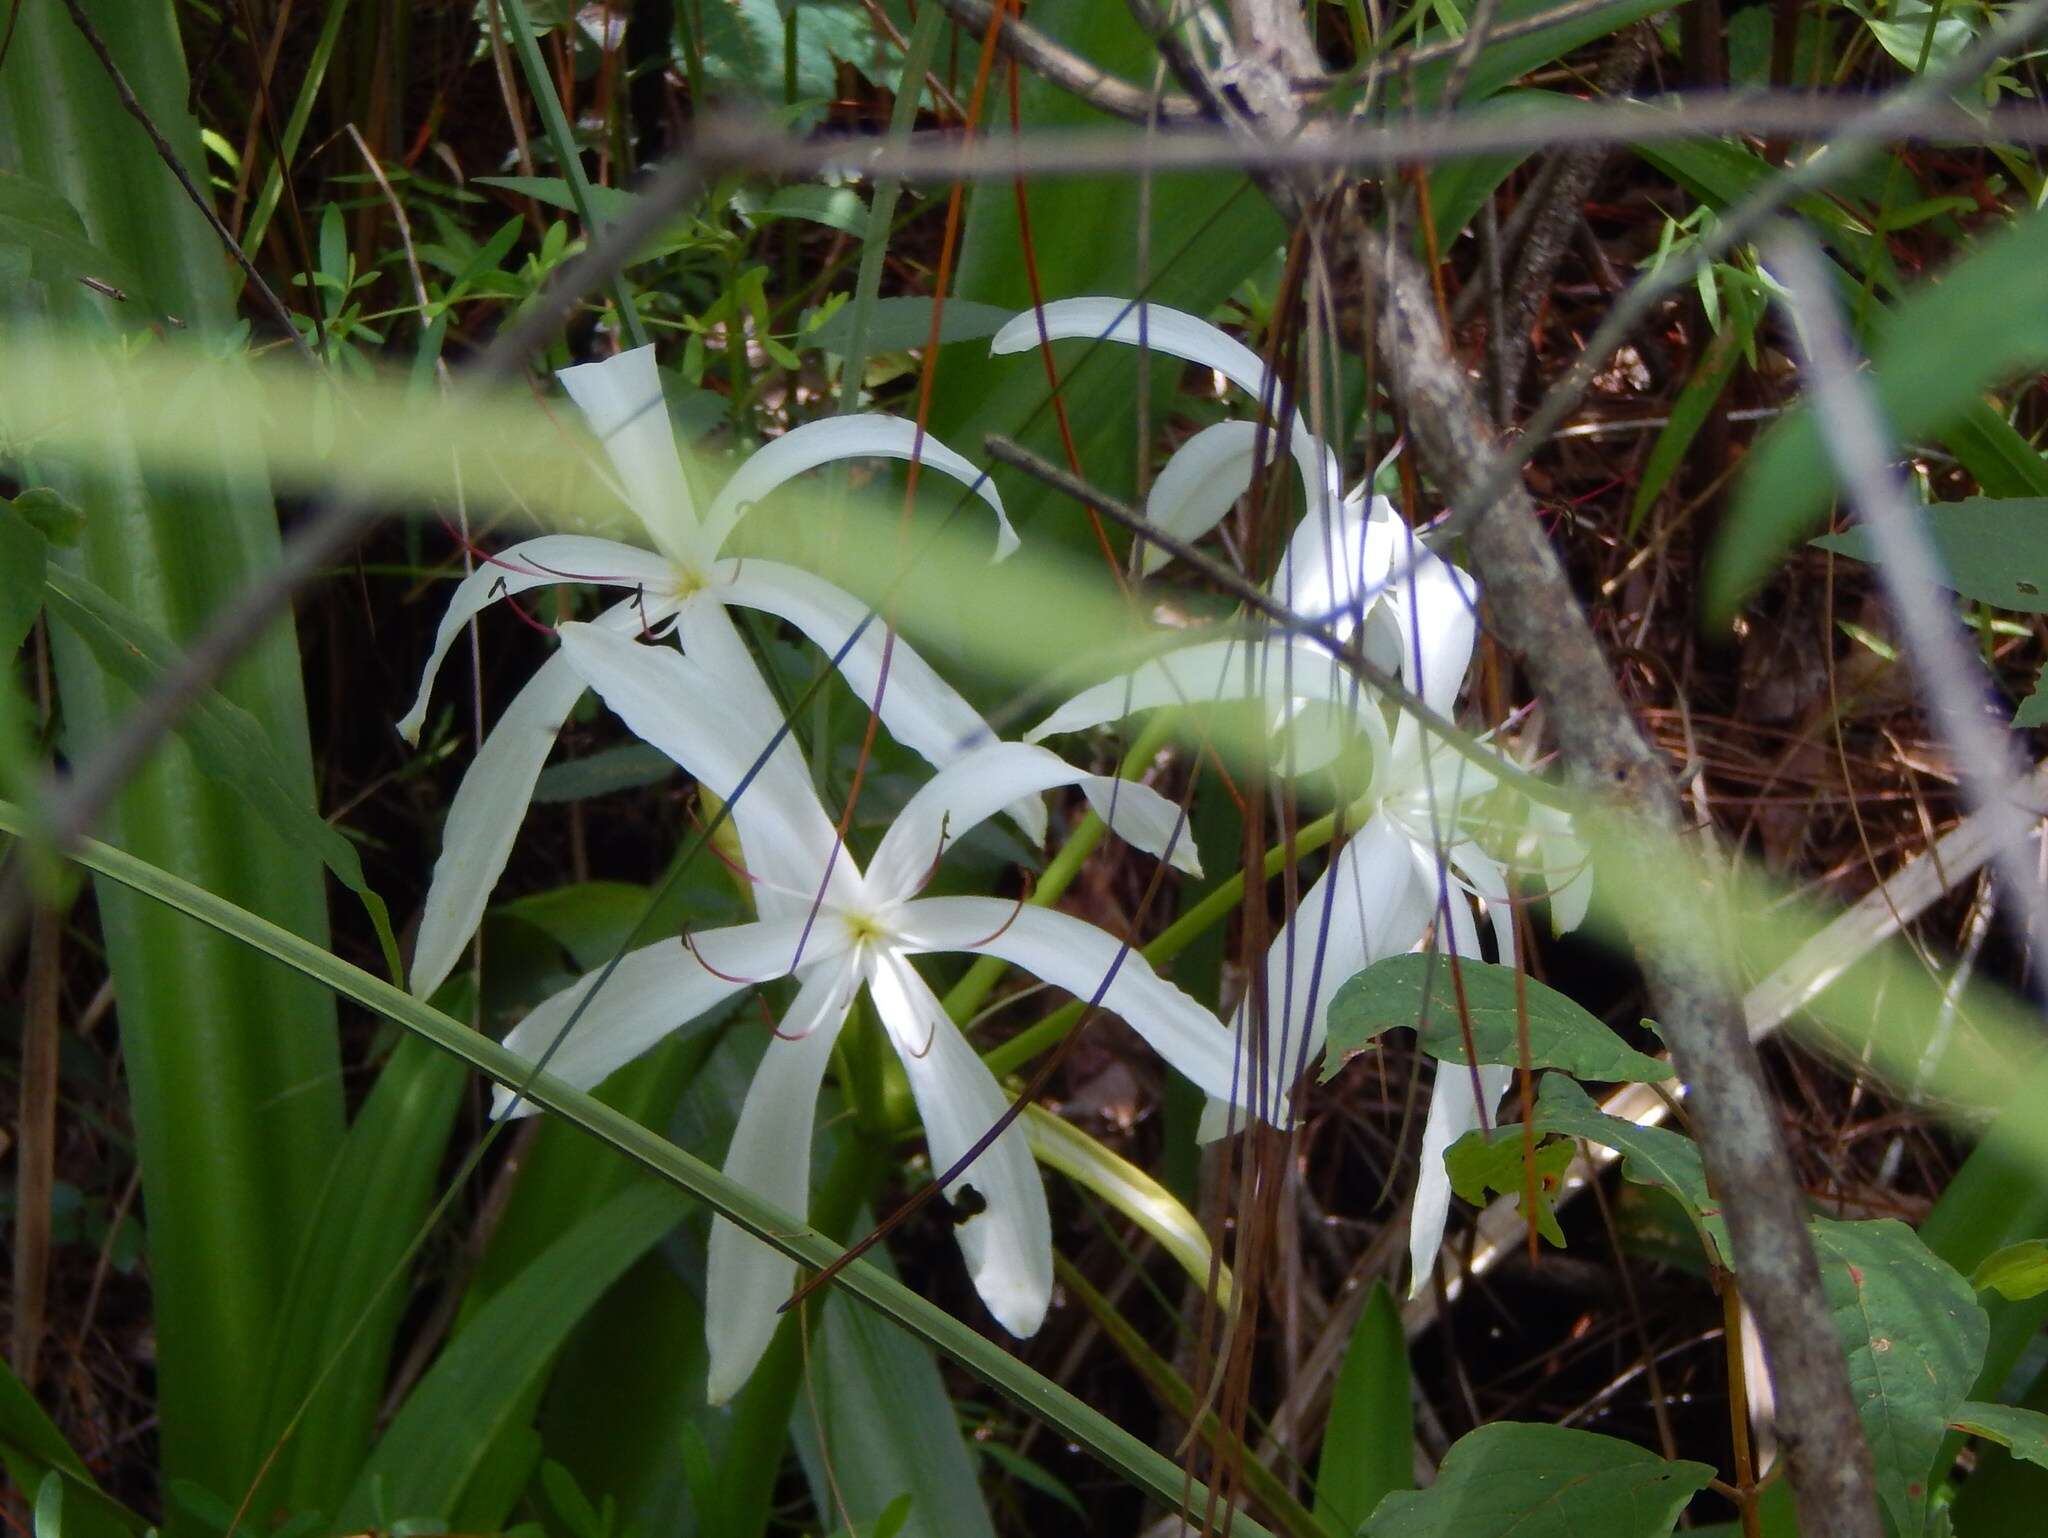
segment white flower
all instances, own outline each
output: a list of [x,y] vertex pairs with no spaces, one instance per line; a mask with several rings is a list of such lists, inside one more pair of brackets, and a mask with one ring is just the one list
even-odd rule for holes
[[[587,536],[546,534],[488,558],[458,586],[441,623],[415,702],[398,729],[416,742],[439,666],[469,620],[497,599],[549,584],[587,583],[631,590],[596,622],[623,635],[672,623],[685,650],[729,672],[733,689],[765,690],[725,610],[733,605],[760,609],[788,621],[832,656],[858,696],[875,700],[886,631],[867,605],[810,572],[775,561],[721,557],[732,530],[753,504],[788,480],[830,461],[867,456],[911,458],[966,483],[997,515],[999,559],[1017,544],[993,485],[972,464],[901,419],[876,415],[841,416],[799,426],[747,458],[700,517],[678,460],[651,348],[564,370],[559,377],[604,446],[654,550]],[[456,964],[506,863],[539,772],[585,684],[559,653],[537,670],[486,737],[452,804],[420,926],[411,981],[415,994],[429,995]],[[993,737],[983,719],[899,637],[893,647],[879,717],[897,739],[939,766]],[[1011,811],[1034,842],[1044,837],[1044,807],[1026,802]]]
[[[1120,835],[1155,855],[1184,842],[1177,809],[1144,786],[1082,774],[1045,749],[1003,742],[966,753],[915,792],[879,843],[864,873],[847,853],[786,739],[749,784],[741,785],[778,723],[696,659],[582,623],[561,626],[564,657],[636,734],[667,752],[731,806],[764,915],[761,921],[664,942],[630,953],[545,1063],[550,1074],[587,1087],[722,999],[755,982],[792,975],[800,984],[746,1096],[725,1172],[792,1214],[806,1212],[813,1114],[828,1056],[856,994],[864,986],[909,1078],[937,1173],[952,1167],[1000,1120],[1010,1102],[910,962],[923,952],[988,952],[1121,1016],[1167,1060],[1212,1095],[1231,1095],[1237,1052],[1222,1024],[1110,934],[1069,914],[995,898],[918,896],[946,845],[1014,800],[1077,782]],[[1012,1123],[945,1190],[954,1199],[970,1185],[981,1199],[955,1229],[972,1278],[992,1313],[1014,1335],[1032,1334],[1048,1306],[1052,1273],[1046,1203],[1021,1124]],[[722,1401],[742,1385],[767,1344],[794,1276],[794,1263],[721,1219],[711,1239],[707,1310],[711,1398]],[[587,979],[542,1004],[508,1035],[505,1045],[535,1061],[549,1050],[589,989]],[[495,1108],[502,1115],[512,1097],[500,1089]]]
[[[1277,1125],[1287,1124],[1289,1088],[1324,1046],[1330,998],[1342,982],[1374,961],[1422,946],[1432,930],[1462,957],[1481,955],[1471,899],[1484,903],[1503,965],[1518,960],[1507,875],[1472,836],[1471,805],[1497,785],[1493,774],[1401,713],[1389,733],[1381,701],[1317,641],[1282,635],[1258,642],[1198,642],[1078,694],[1025,735],[1032,741],[1165,705],[1259,698],[1293,731],[1280,761],[1298,775],[1333,762],[1348,738],[1369,744],[1373,767],[1363,796],[1343,795],[1355,830],[1276,937],[1266,956],[1267,1041],[1263,1053],[1251,1049],[1246,1007],[1241,1004],[1232,1029],[1264,1071],[1245,1070],[1240,1100]],[[1295,420],[1287,429],[1311,502],[1267,591],[1303,618],[1327,621],[1340,643],[1360,632],[1363,653],[1442,717],[1454,711],[1476,640],[1477,584],[1422,545],[1383,498],[1338,494],[1336,458]],[[1226,422],[1197,433],[1163,467],[1146,506],[1149,520],[1186,540],[1207,532],[1250,485],[1259,427],[1251,422]],[[1469,1071],[1449,1064],[1439,1069],[1426,1124],[1410,1236],[1414,1286],[1426,1281],[1441,1243],[1451,1193],[1442,1153],[1481,1119]],[[1151,348],[1209,366],[1270,407],[1274,394],[1262,362],[1239,342],[1193,316],[1148,305],[1142,327]],[[1545,868],[1576,872],[1552,896],[1554,922],[1564,930],[1583,917],[1589,884],[1567,819],[1539,806],[1531,828]],[[1046,306],[1049,334],[1138,342],[1139,307],[1117,299],[1083,299]],[[1479,1068],[1479,1099],[1490,1112],[1513,1078],[1511,1068]],[[1037,328],[1029,312],[1008,324],[993,343],[999,353],[1030,345]],[[1225,1129],[1227,1103],[1213,1098],[1202,1122],[1205,1137]]]

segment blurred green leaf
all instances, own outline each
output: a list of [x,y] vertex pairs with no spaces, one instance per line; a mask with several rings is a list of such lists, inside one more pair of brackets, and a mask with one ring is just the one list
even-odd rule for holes
[[1652,446],[1639,478],[1626,529],[1631,538],[1683,463],[1687,453],[1734,374],[1766,306],[1762,300],[1745,289],[1729,289],[1730,313],[1671,407],[1667,422]]
[[663,782],[676,774],[675,763],[665,755],[643,743],[633,742],[609,747],[584,757],[548,765],[538,778],[531,800],[536,804],[556,804],[583,800],[627,789],[634,789]]
[[1848,1356],[1851,1386],[1876,1465],[1880,1497],[1901,1532],[1919,1533],[1926,1519],[1933,1463],[1950,1423],[1969,1394],[1988,1341],[1988,1321],[1965,1278],[1933,1254],[1912,1230],[1895,1219],[1852,1223],[1817,1218],[1810,1223],[1835,1330]]
[[1481,1064],[1518,1065],[1520,1008],[1526,1003],[1531,1068],[1556,1068],[1579,1077],[1602,1081],[1660,1081],[1672,1077],[1670,1065],[1628,1047],[1613,1031],[1563,994],[1506,966],[1459,958],[1454,979],[1451,956],[1419,953],[1386,958],[1345,980],[1331,1001],[1324,1081],[1334,1077],[1348,1057],[1366,1049],[1382,1033],[1397,1026],[1419,1029],[1422,1050],[1443,1063],[1469,1062],[1460,1010],[1461,996],[1468,1016],[1473,1051]]
[[[473,177],[474,184],[501,188],[568,212],[579,212],[574,190],[565,178],[515,175]],[[610,220],[622,217],[640,203],[640,196],[633,192],[592,183],[588,189],[592,210],[600,219]]]
[[85,1465],[4,1359],[0,1361],[0,1464],[16,1491],[42,1490],[52,1478],[73,1487],[67,1517],[74,1538],[108,1538],[118,1534],[128,1538],[143,1533],[149,1524],[98,1490]]
[[1709,1465],[1686,1461],[1672,1462],[1619,1439],[1550,1425],[1498,1422],[1480,1427],[1454,1443],[1430,1489],[1389,1494],[1362,1530],[1362,1538],[1639,1538],[1666,1538],[1688,1502],[1714,1475]]
[[757,209],[758,218],[799,218],[858,237],[863,235],[867,229],[868,207],[858,192],[849,186],[801,185],[779,188]]
[[[2048,614],[2048,498],[1980,498],[1923,506],[1920,520],[1940,559],[1947,585],[1964,596],[2002,609]],[[1858,526],[1813,540],[1816,546],[1869,563],[1877,558],[1868,530]]]
[[[925,347],[930,337],[933,302],[929,297],[903,296],[876,300],[865,343],[869,354],[910,350]],[[940,318],[940,341],[946,343],[992,337],[1015,313],[1008,308],[960,299],[947,300]],[[855,317],[851,305],[840,310],[808,336],[807,342],[828,352],[843,353],[852,343]]]
[[1992,1290],[2009,1301],[2027,1300],[2048,1291],[2048,1240],[2034,1239],[2006,1246],[1987,1257],[1977,1266],[1970,1278],[1971,1286],[1978,1291]]
[[1316,1470],[1314,1513],[1345,1533],[1356,1533],[1387,1494],[1414,1488],[1413,1408],[1406,1340],[1399,1307],[1383,1281],[1375,1281],[1350,1338],[1334,1389]]
[[[1883,321],[1871,354],[1880,413],[1901,441],[1941,434],[1998,381],[2048,362],[2048,266],[2039,256],[2048,234],[2048,209],[2024,215],[1984,239],[1936,278],[1920,283]],[[1840,482],[1810,409],[1803,407],[1774,426],[1750,452],[1725,527],[1709,564],[1707,601],[1711,612],[1724,616],[1824,514]]]
[[144,300],[140,282],[125,265],[91,240],[76,209],[61,194],[25,176],[0,169],[0,251],[13,247],[29,253],[34,274],[47,283],[86,277],[115,288],[139,302]]
[[23,643],[43,605],[43,587],[46,562],[46,542],[42,534],[24,519],[5,501],[0,499],[0,662],[10,660]]
[[1956,1429],[1994,1441],[2018,1457],[2041,1467],[2048,1468],[2048,1414],[2017,1406],[1967,1401],[1953,1415],[1950,1424]]

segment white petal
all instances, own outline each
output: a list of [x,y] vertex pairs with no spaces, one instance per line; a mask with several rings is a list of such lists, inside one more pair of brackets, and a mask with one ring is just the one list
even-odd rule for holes
[[[1049,1305],[1052,1281],[1050,1222],[1043,1185],[1031,1156],[1024,1128],[1013,1121],[944,1192],[954,1202],[968,1186],[981,1198],[981,1209],[956,1223],[955,1233],[974,1284],[997,1321],[1014,1336],[1029,1337],[1039,1328]],[[868,978],[876,1009],[894,1041],[924,1124],[935,1177],[964,1157],[1010,1108],[1007,1096],[909,963],[900,956],[885,952],[874,961]]]
[[566,368],[556,375],[604,446],[623,483],[628,500],[658,547],[680,558],[697,556],[699,540],[694,504],[678,458],[652,345],[626,351],[603,361]]
[[[872,707],[877,697],[886,628],[865,603],[812,573],[781,563],[750,559],[720,563],[721,585],[709,593],[725,602],[761,609],[792,623],[830,657],[839,657],[838,667],[857,697]],[[998,740],[989,725],[899,634],[890,650],[886,687],[880,688],[880,718],[893,737],[941,769],[968,752]],[[1031,796],[1007,808],[1034,845],[1042,845],[1048,828],[1044,803]]]
[[408,742],[416,743],[426,712],[432,685],[446,654],[472,618],[495,600],[544,585],[579,583],[642,588],[649,596],[649,622],[671,611],[665,603],[675,584],[675,568],[666,560],[650,552],[612,541],[573,535],[549,535],[526,541],[486,559],[459,584],[442,618],[415,701],[397,728]]
[[871,457],[911,459],[914,452],[925,468],[942,472],[966,485],[994,511],[998,526],[996,559],[1009,555],[1019,544],[992,480],[970,462],[927,433],[920,444],[914,422],[878,413],[824,418],[798,426],[763,446],[745,461],[715,499],[705,521],[707,536],[714,548],[720,547],[751,506],[797,475],[832,461]]
[[[700,662],[661,645],[650,646],[588,626],[566,624],[560,628],[565,656],[636,735],[669,756],[729,804],[753,875],[784,896],[815,892],[835,842],[834,827],[819,804],[792,740],[786,736],[744,790],[740,789],[780,723],[759,706],[766,693],[745,654],[715,675]],[[843,851],[834,865],[834,889],[850,891],[857,874]]]
[[[1417,879],[1411,841],[1390,819],[1371,818],[1333,857],[1327,870],[1304,895],[1268,949],[1265,960],[1266,1028],[1264,1088],[1242,1095],[1262,1115],[1283,1124],[1288,1116],[1289,1093],[1300,1072],[1324,1049],[1330,1004],[1339,987],[1373,961],[1411,949],[1426,933],[1434,907],[1434,893]],[[1233,1038],[1250,1044],[1249,995],[1233,1019]],[[1257,1083],[1247,1066],[1239,1074],[1249,1084]]]
[[[879,844],[869,868],[869,891],[882,899],[909,897],[919,889],[943,850],[994,813],[1055,787],[1079,783],[1091,778],[1049,750],[1027,744],[996,742],[956,758],[913,793]],[[1158,800],[1157,793],[1138,786],[1128,818],[1119,807],[1119,823],[1127,820],[1133,845],[1157,856],[1164,847],[1170,820],[1162,829],[1157,809],[1144,807],[1145,799]]]
[[[1411,1297],[1427,1284],[1433,1272],[1447,1222],[1451,1188],[1443,1157],[1446,1150],[1460,1137],[1479,1126],[1480,1118],[1473,1094],[1471,1069],[1462,1064],[1438,1063],[1424,1130],[1418,1184],[1410,1215]],[[1513,1080],[1514,1068],[1484,1064],[1478,1071],[1481,1092],[1490,1114]]]
[[1203,874],[1191,827],[1180,806],[1141,783],[1111,776],[1086,775],[1079,778],[1080,787],[1096,816],[1126,843],[1156,858],[1168,858],[1173,867],[1198,878]]
[[1269,590],[1274,597],[1307,619],[1331,614],[1337,638],[1348,640],[1367,604],[1383,590],[1394,554],[1396,514],[1387,499],[1354,496],[1331,502],[1326,510],[1311,509],[1298,524]]
[[[1270,412],[1279,404],[1263,360],[1254,351],[1205,320],[1171,307],[1115,298],[1087,297],[1057,301],[1043,306],[1044,334],[1050,340],[1082,338],[1146,346],[1153,353],[1177,357],[1216,370]],[[1321,489],[1335,484],[1335,459],[1296,418],[1291,443],[1313,505]],[[1040,344],[1039,311],[1025,311],[1004,325],[991,341],[992,354],[1021,352]],[[1249,463],[1231,501],[1249,484]]]
[[1590,905],[1593,881],[1589,850],[1577,833],[1570,814],[1560,808],[1533,802],[1529,813],[1538,867],[1547,888],[1553,931],[1561,935],[1577,928],[1583,921]]
[[1477,634],[1477,585],[1466,573],[1436,556],[1404,529],[1399,531],[1387,598],[1401,631],[1400,667],[1404,684],[1440,714],[1450,714],[1461,691]]
[[[769,1044],[748,1089],[724,1166],[725,1174],[794,1218],[806,1219],[816,1105],[823,1075],[859,981],[858,972],[843,963],[812,968]],[[778,1310],[793,1290],[796,1262],[722,1218],[713,1219],[708,1249],[705,1324],[709,1359],[707,1397],[712,1404],[723,1404],[744,1385],[770,1343],[780,1318]]]
[[[788,974],[804,929],[800,920],[775,920],[726,928],[692,936],[691,941],[665,940],[628,954],[607,979],[600,970],[587,975],[538,1005],[506,1036],[502,1045],[532,1062],[548,1051],[573,1015],[577,1022],[546,1062],[545,1072],[576,1089],[590,1088],[668,1034],[753,982]],[[845,943],[820,925],[803,957],[804,966],[824,965],[845,952]],[[494,1094],[493,1116],[504,1116],[512,1095],[501,1086]],[[597,993],[579,1015],[578,1008],[600,979]],[[521,1103],[519,1115],[531,1114],[531,1103]]]
[[[1193,543],[1215,526],[1250,486],[1260,424],[1242,420],[1229,420],[1205,428],[1186,441],[1162,466],[1146,500],[1147,521],[1181,541]],[[1140,558],[1140,570],[1147,575],[1161,568],[1173,557],[1157,544],[1146,544]]]
[[448,808],[448,819],[441,831],[441,852],[420,913],[420,931],[412,953],[412,992],[424,1000],[454,971],[509,860],[537,780],[575,703],[583,697],[583,678],[558,651],[535,671],[481,742]]
[[1123,1018],[1164,1059],[1208,1094],[1242,1101],[1246,1097],[1235,1081],[1236,1050],[1233,1037],[1207,1009],[1158,974],[1140,953],[1093,924],[1055,910],[978,897],[921,898],[903,908],[897,926],[907,950],[974,950],[996,955],[1082,999],[1097,999],[1102,1008]]

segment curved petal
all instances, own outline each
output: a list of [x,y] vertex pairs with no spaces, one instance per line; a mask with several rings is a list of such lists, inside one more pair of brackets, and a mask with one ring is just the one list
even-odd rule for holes
[[1102,1008],[1123,1018],[1161,1057],[1209,1094],[1242,1102],[1246,1096],[1235,1080],[1235,1039],[1209,1011],[1156,972],[1140,953],[1093,924],[1059,911],[977,896],[921,899],[904,907],[897,926],[905,949],[921,951],[970,950],[997,955],[1080,998],[1097,1000]]
[[[1145,510],[1148,523],[1189,544],[1213,529],[1251,484],[1258,423],[1231,419],[1202,429],[1178,448],[1162,466],[1147,497]],[[1173,556],[1159,545],[1147,544],[1140,555],[1139,570],[1148,575],[1166,565]]]
[[[914,792],[882,839],[869,866],[868,890],[878,902],[908,898],[918,891],[945,847],[998,811],[1056,787],[1093,779],[1047,749],[1020,743],[997,742],[955,758]],[[1162,810],[1157,793],[1129,782],[1116,782],[1120,787],[1114,832],[1158,858],[1177,817],[1169,805]],[[1184,834],[1179,844],[1191,843]]]
[[659,548],[680,559],[695,559],[701,550],[694,504],[679,461],[652,345],[647,345],[617,354],[609,359],[559,370],[557,376],[605,448],[624,486],[628,501]]
[[[584,976],[538,1005],[504,1038],[503,1046],[533,1062],[554,1047],[544,1071],[575,1088],[588,1089],[671,1033],[754,981],[787,974],[803,927],[796,920],[776,920],[731,927],[683,940],[665,940],[627,954],[607,978],[601,970]],[[815,937],[805,966],[832,961],[830,937]],[[494,1092],[493,1117],[506,1115],[512,1092],[501,1086]],[[555,1042],[573,1017],[576,1022],[556,1048]],[[535,1107],[522,1102],[518,1115],[530,1114]]]
[[1297,526],[1268,591],[1297,614],[1312,619],[1328,615],[1339,639],[1348,640],[1364,611],[1385,586],[1394,554],[1397,519],[1390,501],[1355,494],[1332,503],[1328,511],[1309,510]]
[[546,535],[516,545],[480,563],[458,586],[442,619],[413,705],[397,726],[407,742],[416,744],[438,668],[470,619],[495,600],[547,584],[581,583],[639,588],[648,596],[644,604],[649,624],[671,612],[676,573],[670,562],[657,554],[608,540],[572,535]]
[[[567,624],[560,626],[564,655],[640,739],[661,750],[729,804],[752,872],[768,891],[802,899],[815,892],[835,842],[835,829],[818,802],[792,740],[786,736],[743,792],[739,788],[776,731],[780,718],[760,714],[754,690],[765,696],[750,657],[742,657],[747,674],[737,676],[732,666],[717,673],[668,646],[648,645],[590,626]],[[850,895],[858,874],[844,854],[834,864],[833,889]]]
[[428,998],[455,968],[507,863],[531,799],[533,787],[569,713],[585,690],[584,680],[559,650],[534,673],[481,743],[456,792],[444,826],[442,844],[423,906],[409,982],[416,997]]
[[993,510],[998,524],[996,559],[1003,559],[1019,545],[991,477],[926,432],[920,444],[915,423],[883,414],[853,414],[822,419],[800,425],[769,442],[744,461],[713,502],[704,522],[711,547],[720,548],[751,505],[799,474],[837,460],[870,457],[910,460],[914,454],[926,468],[939,471],[965,484]]
[[1593,882],[1590,851],[1577,833],[1570,814],[1557,807],[1532,802],[1529,815],[1529,834],[1534,846],[1536,865],[1546,885],[1554,934],[1562,934],[1575,929],[1582,923],[1590,905]]
[[1161,654],[1127,674],[1079,692],[1025,734],[1026,742],[1037,742],[1050,735],[1090,729],[1144,711],[1169,706],[1192,706],[1265,697],[1283,705],[1289,697],[1343,699],[1353,687],[1352,677],[1328,652],[1307,643],[1278,640],[1260,644],[1241,638],[1201,642]]
[[1478,586],[1469,575],[1432,553],[1406,529],[1396,532],[1396,549],[1387,597],[1401,633],[1400,673],[1406,686],[1440,714],[1450,714],[1461,691],[1477,635]]
[[[812,573],[778,562],[750,560],[721,562],[715,596],[729,603],[760,609],[792,623],[832,658],[858,698],[872,706],[880,683],[886,628],[865,603]],[[880,688],[880,718],[893,737],[940,769],[975,749],[998,741],[991,727],[899,634],[891,648],[886,688]],[[1031,796],[1006,808],[1034,845],[1042,845],[1048,828],[1044,803]]]
[[[1029,1337],[1040,1327],[1050,1303],[1052,1280],[1050,1220],[1044,1191],[1023,1126],[1014,1120],[944,1192],[956,1204],[969,1186],[982,1200],[976,1211],[970,1198],[956,1217],[956,1237],[977,1290],[997,1321],[1014,1336]],[[970,1151],[1010,1108],[1009,1099],[948,1016],[939,1000],[902,956],[885,951],[872,962],[868,981],[878,1014],[895,1043],[925,1127],[934,1175],[942,1174]]]
[[[1267,951],[1264,965],[1267,1016],[1264,1085],[1240,1098],[1277,1124],[1285,1124],[1290,1091],[1299,1074],[1323,1049],[1331,1000],[1344,982],[1373,961],[1411,949],[1428,930],[1435,894],[1417,879],[1410,839],[1390,818],[1373,817],[1337,851],[1323,875],[1305,893]],[[1249,993],[1233,1018],[1233,1039],[1250,1043]],[[1247,1068],[1239,1073],[1248,1085],[1260,1084]]]
[[[1018,353],[1040,344],[1039,315],[1043,315],[1046,340],[1082,338],[1144,346],[1152,352],[1179,358],[1216,370],[1270,412],[1277,403],[1266,366],[1256,352],[1207,321],[1172,307],[1110,297],[1082,297],[1052,302],[1039,310],[1026,310],[1005,324],[991,341],[992,354]],[[1322,489],[1333,488],[1338,477],[1334,457],[1297,419],[1292,428],[1292,447],[1313,505]],[[1232,502],[1250,482],[1250,435],[1246,436],[1244,479],[1231,496]]]
[[1080,776],[1078,782],[1090,806],[1100,820],[1123,841],[1158,859],[1167,859],[1173,867],[1199,879],[1203,874],[1191,827],[1181,807],[1142,783],[1117,777],[1091,774]]
[[[856,969],[843,963],[812,968],[765,1052],[748,1089],[724,1165],[724,1174],[795,1218],[806,1219],[816,1105],[825,1069],[860,980]],[[793,1292],[796,1262],[723,1218],[713,1218],[708,1249],[704,1328],[709,1355],[707,1397],[713,1405],[725,1403],[744,1385],[774,1336],[781,1304]]]

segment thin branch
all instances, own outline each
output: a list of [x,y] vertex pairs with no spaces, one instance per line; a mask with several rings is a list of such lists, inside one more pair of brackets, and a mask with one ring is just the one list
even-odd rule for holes
[[141,126],[155,150],[251,284],[269,312],[306,360],[318,367],[319,361],[295,324],[290,313],[259,272],[212,206],[211,200],[195,181],[173,146],[168,142],[128,83],[100,33],[86,13],[81,0],[63,0],[75,27],[102,65],[122,106]]
[[[1108,71],[1061,44],[1014,14],[1005,14],[998,43],[1008,55],[1052,85],[1104,113],[1134,123],[1187,123],[1206,119],[1210,113],[1200,104],[1183,95],[1157,95]],[[996,7],[991,0],[939,0],[945,11],[966,30],[979,34],[987,30]]]
[[1992,721],[1987,707],[1994,692],[1981,662],[1960,636],[1951,595],[1941,584],[1941,562],[1892,465],[1893,453],[1868,381],[1860,372],[1822,257],[1808,239],[1788,227],[1768,242],[1765,260],[1786,291],[1783,303],[1805,358],[1806,381],[1817,424],[1842,477],[1849,501],[1874,545],[1878,570],[1923,697],[1960,773],[1963,791],[1975,814],[1992,822],[1993,865],[2005,897],[2015,905],[2034,958],[2037,990],[2045,982],[2039,958],[2048,957],[2048,893],[2027,849],[2027,794],[2007,732]]
[[[1770,182],[1700,238],[1716,256],[1755,233],[1764,216],[1791,199],[1838,179],[1854,168],[1848,157],[1885,144],[2048,145],[2048,107],[2004,107],[1974,115],[1945,100],[1841,94],[1665,94],[1635,103],[1556,103],[1537,110],[1338,127],[1295,139],[1251,140],[1228,128],[1188,127],[1154,135],[1102,129],[1056,130],[966,141],[946,132],[920,132],[898,146],[851,139],[798,139],[756,119],[709,119],[699,126],[689,153],[712,171],[791,175],[894,176],[915,184],[1223,169],[1270,173],[1431,163],[1564,147],[1605,147],[1748,135],[1826,138],[1831,148]],[[1683,260],[1666,264],[1657,277],[1668,288],[1691,282],[1669,274],[1697,269]]]

